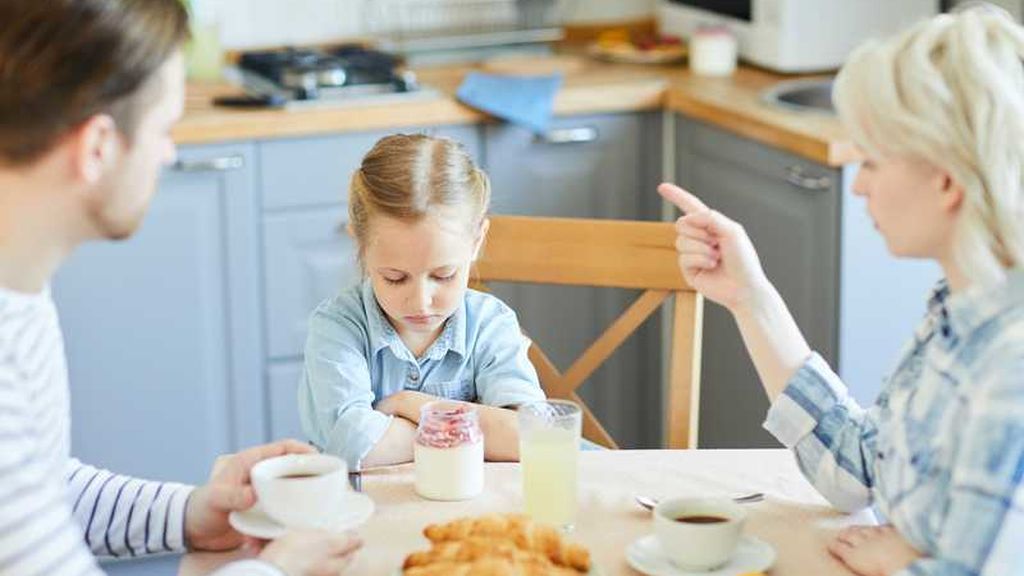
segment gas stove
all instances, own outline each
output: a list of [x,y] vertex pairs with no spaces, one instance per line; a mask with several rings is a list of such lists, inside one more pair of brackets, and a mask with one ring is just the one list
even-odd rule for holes
[[219,104],[242,106],[279,106],[290,107],[320,103],[328,104],[361,103],[373,104],[398,99],[402,100],[436,96],[435,92],[418,85],[414,72],[401,69],[399,59],[393,55],[359,46],[343,46],[321,50],[293,48],[242,53],[238,62],[241,83],[249,96],[245,99],[235,98],[220,99]]

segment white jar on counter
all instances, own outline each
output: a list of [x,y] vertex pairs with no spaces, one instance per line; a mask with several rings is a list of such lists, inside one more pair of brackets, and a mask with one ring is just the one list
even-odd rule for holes
[[737,64],[737,41],[734,35],[725,26],[705,26],[697,29],[691,36],[689,44],[689,64],[691,69],[695,74],[707,76],[729,76],[735,71]]
[[423,406],[414,444],[415,488],[418,494],[427,499],[449,501],[472,499],[482,492],[484,484],[484,441],[477,410],[472,404],[448,401],[436,401]]

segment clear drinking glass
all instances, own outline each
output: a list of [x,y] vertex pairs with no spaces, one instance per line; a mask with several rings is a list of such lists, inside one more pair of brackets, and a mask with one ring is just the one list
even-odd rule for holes
[[566,530],[571,529],[574,523],[577,509],[577,470],[582,421],[582,414],[579,406],[571,401],[559,400],[548,400],[523,404],[518,411],[521,464],[525,510],[534,520],[551,524]]

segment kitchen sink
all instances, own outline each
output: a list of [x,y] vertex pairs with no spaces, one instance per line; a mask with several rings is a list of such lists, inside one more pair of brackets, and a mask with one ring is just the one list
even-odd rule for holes
[[835,114],[835,110],[832,104],[832,94],[833,78],[817,78],[788,81],[782,82],[771,87],[762,93],[763,100],[771,104],[788,110]]

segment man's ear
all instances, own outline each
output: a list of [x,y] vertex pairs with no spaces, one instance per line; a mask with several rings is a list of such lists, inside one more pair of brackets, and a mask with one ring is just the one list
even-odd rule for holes
[[490,222],[489,218],[484,218],[480,226],[477,238],[476,239],[472,258],[475,262],[479,254],[486,239],[487,234],[489,230]]
[[107,114],[97,114],[88,119],[68,135],[71,152],[72,169],[74,177],[88,184],[94,184],[100,181],[104,175],[115,163],[119,154],[121,144],[121,136],[113,119]]

